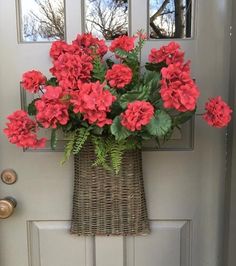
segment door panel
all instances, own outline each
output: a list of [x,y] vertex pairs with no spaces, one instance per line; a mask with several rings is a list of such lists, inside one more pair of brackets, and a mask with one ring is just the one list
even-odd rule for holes
[[133,255],[134,259],[133,263],[127,264],[128,265],[133,265],[138,266],[147,265],[154,266],[158,265],[169,266],[185,266],[190,265],[190,260],[191,256],[190,249],[191,251],[190,226],[190,221],[152,221],[151,224],[152,234],[149,236],[142,237],[137,237],[133,239],[132,243],[128,244],[132,246],[132,252],[129,253],[129,256]]
[[49,266],[53,265],[62,266],[72,266],[77,265],[92,266],[93,239],[88,237],[81,237],[79,238],[73,235],[67,234],[70,226],[69,222],[63,221],[29,221],[28,224],[28,238],[29,256],[29,260],[32,266]]
[[95,238],[95,258],[96,264],[94,265],[101,266],[108,266],[112,265],[116,266],[125,265],[126,255],[126,238],[124,237],[99,237],[99,236]]
[[[1,171],[7,168],[13,168],[18,173],[18,181],[13,185],[7,185],[0,182],[0,197],[13,196],[19,201],[14,215],[8,219],[0,221],[0,266],[58,266],[62,265],[75,266],[141,266],[145,265],[176,266],[221,266],[223,235],[223,216],[225,161],[225,130],[213,130],[203,123],[198,116],[195,120],[195,147],[193,151],[178,151],[144,152],[143,157],[144,176],[149,216],[152,229],[151,235],[133,238],[113,237],[102,237],[88,238],[72,236],[68,232],[72,201],[73,177],[73,160],[69,161],[65,166],[61,167],[59,163],[62,156],[62,152],[24,152],[8,143],[2,132],[8,114],[20,107],[19,81],[24,70],[37,69],[49,74],[50,61],[48,55],[50,43],[34,43],[22,44],[17,42],[16,4],[14,0],[0,1],[0,108],[1,120],[0,163]],[[203,104],[210,95],[222,95],[226,100],[228,94],[229,50],[230,0],[211,0],[207,1],[195,0],[195,29],[193,39],[178,40],[186,52],[186,57],[191,58],[193,73],[201,90],[202,97],[199,103],[199,111],[203,111]],[[71,41],[82,28],[81,21],[82,12],[81,1],[66,0],[66,28],[67,40]],[[133,0],[131,4],[131,25],[132,33],[141,28],[147,29],[147,1]],[[167,40],[149,40],[144,48],[143,57],[146,61],[150,49],[167,43]]]

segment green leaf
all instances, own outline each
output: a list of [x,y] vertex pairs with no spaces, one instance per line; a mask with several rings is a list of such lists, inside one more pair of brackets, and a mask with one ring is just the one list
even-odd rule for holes
[[48,85],[56,87],[54,86],[58,86],[58,82],[56,78],[54,77],[50,78],[49,81],[48,79],[46,83],[47,87]]
[[109,114],[109,117],[113,119],[117,116],[121,114],[123,112],[123,108],[120,106],[119,101],[116,101],[112,104],[111,111]]
[[159,91],[160,85],[160,73],[153,71],[148,71],[145,73],[144,80],[144,84],[148,84],[146,85],[150,86],[150,90],[149,101],[157,108],[158,108],[162,107],[162,103],[161,98]]
[[92,134],[98,135],[102,135],[102,134],[104,130],[104,128],[99,127],[95,125],[94,125],[91,132],[92,132]]
[[128,103],[131,102],[138,100],[147,100],[149,98],[150,92],[150,87],[145,85],[142,85],[137,88],[139,89],[129,91],[121,96],[119,101],[122,108],[125,109]]
[[65,133],[70,131],[71,130],[73,125],[72,122],[68,122],[66,125],[62,126],[63,133],[64,131]]
[[154,137],[146,130],[145,129],[144,127],[143,130],[139,133],[142,133],[140,135],[143,141],[144,140],[149,140]]
[[157,95],[153,97],[152,96],[152,100],[151,98],[150,101],[156,108],[157,109],[163,109],[163,102],[161,98],[157,92]]
[[148,71],[145,73],[144,80],[144,84],[148,84],[146,85],[150,86],[151,94],[152,97],[152,94],[158,94],[158,90],[160,85],[160,73],[158,73],[154,71]]
[[82,121],[81,124],[82,127],[87,128],[89,127],[89,125],[86,121]]
[[196,111],[196,108],[195,110],[182,113],[181,113],[174,117],[173,121],[175,126],[178,125],[182,124],[186,122],[191,119],[194,115]]
[[57,133],[57,129],[52,129],[51,134],[51,138],[50,142],[51,146],[52,149],[55,150],[57,144],[58,138]]
[[153,136],[161,137],[166,135],[169,131],[171,129],[172,123],[171,117],[165,111],[161,110],[157,110],[154,117],[152,118],[150,122],[146,127],[147,131]]
[[166,142],[170,140],[173,134],[174,130],[173,125],[171,128],[164,137],[163,142]]
[[29,104],[27,109],[28,113],[28,114],[34,116],[32,115],[36,115],[37,111],[35,106],[35,102],[40,99],[38,98],[36,99],[35,99]]
[[118,94],[116,89],[112,88],[107,85],[106,86],[105,84],[104,89],[110,91],[110,93],[114,96],[118,97]]
[[118,141],[126,139],[127,137],[131,135],[131,132],[127,129],[121,125],[120,121],[120,117],[118,116],[113,120],[113,124],[111,126],[111,133],[114,135],[116,140]]
[[163,67],[166,67],[166,64],[162,62],[163,63],[146,63],[145,66],[146,69],[152,71],[160,72]]
[[146,71],[144,75],[144,84],[146,84],[150,83],[151,85],[151,87],[157,88],[156,84],[159,82],[160,78],[160,73],[158,73],[154,71]]

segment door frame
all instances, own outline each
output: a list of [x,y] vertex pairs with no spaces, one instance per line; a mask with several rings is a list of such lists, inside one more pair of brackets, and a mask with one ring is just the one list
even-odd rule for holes
[[236,261],[236,255],[235,251],[236,241],[236,162],[236,143],[236,123],[235,119],[236,115],[236,108],[233,107],[236,106],[236,52],[234,48],[236,45],[236,17],[233,15],[236,11],[236,5],[235,1],[231,1],[232,12],[231,17],[230,37],[231,37],[230,68],[229,85],[229,102],[233,110],[233,117],[228,129],[227,140],[227,157],[226,166],[225,207],[225,230],[224,239],[225,237],[224,246],[224,265],[229,266],[234,266]]

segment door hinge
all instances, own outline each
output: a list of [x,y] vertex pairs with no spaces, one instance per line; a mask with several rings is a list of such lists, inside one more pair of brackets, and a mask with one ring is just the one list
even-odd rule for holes
[[230,28],[229,33],[230,38],[232,38],[233,32],[233,26],[231,24]]

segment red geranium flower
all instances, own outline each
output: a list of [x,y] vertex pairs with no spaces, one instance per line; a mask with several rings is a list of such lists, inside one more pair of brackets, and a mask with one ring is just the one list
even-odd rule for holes
[[22,79],[21,84],[23,88],[32,93],[37,93],[39,89],[40,85],[44,85],[46,82],[46,77],[39,71],[33,70],[31,71],[25,72],[22,77]]
[[80,47],[85,53],[92,56],[93,55],[100,55],[101,57],[105,55],[108,49],[106,45],[104,40],[100,40],[92,35],[91,33],[85,33],[81,35],[77,35],[77,37],[72,43],[76,46]]
[[111,124],[112,120],[107,118],[107,113],[110,112],[110,108],[113,102],[115,101],[116,97],[111,94],[108,90],[104,90],[104,84],[100,84],[99,82],[93,83],[83,83],[79,82],[78,84],[79,90],[71,93],[72,98],[71,101],[74,107],[73,111],[76,113],[82,113],[85,120],[88,120],[89,124],[95,124],[100,127],[102,127],[107,124]]
[[91,72],[93,68],[92,62],[92,58],[89,56],[85,54],[80,55],[65,53],[66,54],[61,54],[58,59],[54,61],[54,66],[50,70],[52,74],[56,77],[59,82],[59,85],[64,89],[73,89],[77,88],[77,81],[80,80],[84,82],[88,81],[89,80],[91,76]]
[[159,63],[164,62],[168,65],[170,64],[181,63],[181,65],[184,61],[184,52],[180,50],[180,46],[178,43],[174,42],[170,42],[168,45],[164,46],[157,50],[156,48],[151,49],[151,53],[150,53],[148,58],[150,63]]
[[51,46],[50,51],[50,56],[55,60],[56,60],[60,57],[59,56],[66,53],[75,54],[81,55],[82,51],[77,45],[70,45],[65,42],[65,41],[60,40],[58,41],[54,41]]
[[224,102],[220,96],[214,98],[212,98],[205,104],[205,108],[206,112],[203,116],[203,118],[209,125],[213,127],[220,128],[227,126],[231,119],[231,117],[232,109]]
[[68,103],[64,102],[63,99],[65,95],[62,88],[60,87],[47,86],[46,88],[45,86],[46,91],[44,95],[40,98],[42,99],[36,101],[35,103],[36,111],[37,109],[36,120],[45,128],[50,128],[48,127],[57,128],[59,124],[60,125],[66,125],[69,119],[68,108]]
[[131,103],[128,103],[127,108],[127,110],[122,114],[121,115],[121,124],[125,127],[130,131],[141,130],[143,126],[147,125],[150,121],[154,114],[154,108],[149,102],[143,101],[135,101]]
[[119,88],[123,88],[132,81],[132,71],[129,67],[122,64],[114,64],[111,69],[107,71],[106,75],[106,79],[108,80],[110,86],[113,87]]
[[35,121],[31,120],[26,112],[21,110],[16,111],[7,117],[9,121],[11,122],[7,123],[7,128],[4,129],[4,133],[8,138],[11,143],[15,144],[19,147],[28,148],[39,148],[44,147],[46,142],[46,138],[37,139],[37,137],[36,133],[38,129],[37,124]]
[[121,49],[128,52],[134,49],[134,43],[136,38],[134,37],[129,37],[125,35],[123,35],[113,40],[110,47],[110,51],[114,52],[117,49]]
[[160,93],[165,108],[173,108],[181,112],[191,111],[196,108],[196,103],[200,93],[194,81],[191,79],[189,69],[189,64],[182,65],[179,63],[174,64],[170,64],[167,68],[163,68],[161,72],[162,76]]

